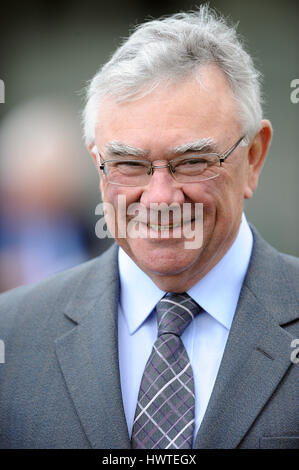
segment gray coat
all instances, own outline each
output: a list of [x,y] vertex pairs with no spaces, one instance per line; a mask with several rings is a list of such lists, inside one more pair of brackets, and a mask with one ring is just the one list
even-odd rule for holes
[[[117,333],[117,308],[119,293],[119,282],[117,264],[117,249],[115,245],[98,258],[32,286],[18,288],[0,296],[0,337],[5,343],[5,363],[0,365],[0,448],[94,448],[111,449],[131,448],[122,402],[118,362]],[[299,448],[299,363],[291,360],[292,340],[299,337],[298,299],[299,275],[299,259],[279,253],[271,247],[254,231],[254,246],[249,268],[240,296],[237,308],[217,378],[207,410],[196,439],[195,448]]]

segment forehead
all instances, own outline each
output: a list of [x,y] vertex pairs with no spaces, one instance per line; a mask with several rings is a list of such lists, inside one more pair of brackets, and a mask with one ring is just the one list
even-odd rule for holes
[[174,147],[199,138],[211,138],[215,141],[230,142],[229,136],[240,133],[237,106],[226,78],[222,71],[215,65],[207,65],[200,70],[199,82],[194,76],[174,84],[161,84],[154,91],[143,97],[133,101],[117,103],[115,99],[109,97],[103,100],[99,110],[98,121],[96,128],[96,143],[102,150],[108,141],[116,141],[151,151],[163,151],[164,147]]

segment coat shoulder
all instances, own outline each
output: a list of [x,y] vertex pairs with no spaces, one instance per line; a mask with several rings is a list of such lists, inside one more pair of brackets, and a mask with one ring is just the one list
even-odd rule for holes
[[18,287],[9,291],[5,292],[0,295],[0,324],[1,338],[5,337],[5,332],[9,333],[22,323],[28,322],[31,324],[36,321],[37,326],[41,321],[45,321],[46,317],[60,315],[68,303],[71,298],[84,292],[88,289],[88,295],[92,298],[94,289],[103,289],[106,283],[111,281],[116,276],[117,256],[117,248],[115,244],[98,257],[67,270],[54,275],[49,278],[30,285]]
[[254,238],[254,245],[248,270],[244,284],[246,285],[260,302],[268,306],[281,324],[296,320],[298,320],[299,288],[299,258],[278,251],[270,245],[262,238],[254,227],[251,227]]

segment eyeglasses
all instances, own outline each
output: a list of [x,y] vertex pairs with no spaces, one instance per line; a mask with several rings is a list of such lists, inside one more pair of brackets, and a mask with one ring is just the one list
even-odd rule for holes
[[105,174],[109,183],[122,186],[134,187],[139,186],[145,186],[149,184],[154,170],[161,168],[169,168],[172,177],[179,183],[196,183],[214,178],[219,176],[218,169],[222,164],[244,139],[244,135],[228,150],[224,154],[210,153],[197,153],[193,155],[178,157],[169,161],[166,165],[154,165],[148,160],[131,159],[123,158],[103,160],[98,152],[99,163],[99,167]]

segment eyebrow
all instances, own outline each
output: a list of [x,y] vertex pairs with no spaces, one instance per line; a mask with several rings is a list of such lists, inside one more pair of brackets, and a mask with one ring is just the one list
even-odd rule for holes
[[[168,154],[182,155],[190,151],[197,152],[202,152],[211,153],[216,152],[217,146],[216,142],[211,138],[203,138],[183,144],[182,144],[173,148],[169,149]],[[143,149],[136,147],[131,146],[127,144],[117,141],[110,141],[105,147],[108,154],[112,156],[124,156],[141,157],[145,157],[149,154],[148,150]]]
[[203,152],[211,153],[216,152],[217,146],[216,142],[211,138],[203,138],[198,140],[190,142],[180,145],[176,147],[171,150],[171,153],[178,154],[183,154],[191,151],[196,152],[200,152],[205,151]]
[[143,157],[147,155],[148,153],[146,150],[135,147],[116,141],[110,141],[106,146],[106,150],[110,155],[121,156],[131,156],[138,157],[142,156]]

